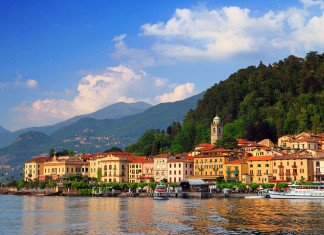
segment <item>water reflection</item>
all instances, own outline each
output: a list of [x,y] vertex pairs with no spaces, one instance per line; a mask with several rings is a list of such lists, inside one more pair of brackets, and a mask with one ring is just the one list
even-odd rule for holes
[[258,200],[236,199],[210,199],[206,200],[194,199],[171,199],[167,201],[156,201],[149,198],[94,198],[72,197],[1,196],[0,205],[1,210],[0,217],[0,228],[1,234],[99,234],[141,233],[158,234],[162,233],[181,234],[239,234],[280,233],[313,233],[324,234],[324,229],[321,225],[324,221],[324,201],[308,200],[274,200],[262,199]]

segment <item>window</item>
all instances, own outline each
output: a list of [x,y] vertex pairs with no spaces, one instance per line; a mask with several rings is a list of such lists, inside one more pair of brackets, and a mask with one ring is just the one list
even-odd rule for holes
[[261,164],[257,164],[257,167],[261,167]]
[[253,168],[253,164],[250,164],[250,167]]
[[169,164],[169,167],[172,168],[172,164]]
[[269,167],[269,164],[265,164],[265,167]]

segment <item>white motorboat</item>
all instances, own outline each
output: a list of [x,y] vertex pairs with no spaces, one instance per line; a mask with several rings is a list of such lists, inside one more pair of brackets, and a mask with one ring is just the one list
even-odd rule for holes
[[249,196],[244,197],[247,199],[259,199],[266,198],[268,195],[268,190],[265,190],[263,189],[259,191],[257,195]]
[[153,199],[160,200],[165,200],[169,199],[170,195],[170,193],[168,191],[166,186],[164,185],[157,185],[154,191],[153,195]]
[[306,185],[302,185],[292,184],[294,185],[289,185],[289,190],[285,192],[269,191],[268,193],[270,197],[270,198],[277,199],[324,199],[324,185],[322,184]]

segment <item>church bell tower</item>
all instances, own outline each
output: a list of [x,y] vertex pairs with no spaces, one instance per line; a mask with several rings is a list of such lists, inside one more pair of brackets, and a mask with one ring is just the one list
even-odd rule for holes
[[211,144],[216,144],[216,141],[222,138],[223,130],[223,129],[220,117],[216,116],[215,116],[211,124]]

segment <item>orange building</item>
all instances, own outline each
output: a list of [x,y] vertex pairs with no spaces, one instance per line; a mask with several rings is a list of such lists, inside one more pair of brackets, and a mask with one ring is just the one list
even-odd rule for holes
[[272,162],[273,156],[257,156],[253,157],[249,157],[247,160],[248,165],[249,169],[249,173],[251,177],[251,181],[254,183],[267,183],[273,179],[272,166]]

